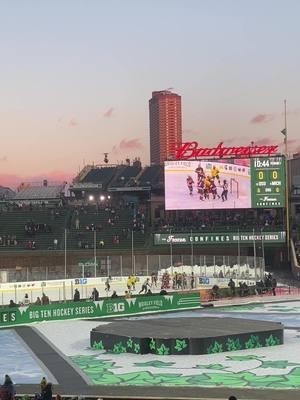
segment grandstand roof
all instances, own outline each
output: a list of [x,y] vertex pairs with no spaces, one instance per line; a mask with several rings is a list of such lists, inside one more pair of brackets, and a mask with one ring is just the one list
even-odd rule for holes
[[62,194],[64,189],[64,185],[60,185],[58,186],[49,186],[33,187],[29,187],[22,190],[18,193],[16,195],[14,199],[14,201],[25,200],[43,200],[56,199],[60,198],[61,194]]
[[9,188],[8,187],[4,187],[0,186],[0,200],[13,199],[11,198],[15,197],[15,192]]

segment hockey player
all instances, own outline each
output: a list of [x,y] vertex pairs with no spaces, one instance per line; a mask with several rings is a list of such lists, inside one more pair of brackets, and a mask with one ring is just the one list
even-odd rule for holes
[[192,197],[193,193],[193,186],[194,182],[191,176],[188,176],[186,180],[187,181],[187,185],[189,190],[189,193]]
[[228,184],[226,180],[223,181],[222,189],[223,188],[222,194],[221,195],[223,203],[225,201],[227,201],[228,189]]

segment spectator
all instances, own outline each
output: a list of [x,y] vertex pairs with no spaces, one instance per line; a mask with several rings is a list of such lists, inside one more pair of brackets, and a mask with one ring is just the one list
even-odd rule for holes
[[167,295],[168,294],[166,290],[165,289],[161,289],[160,293],[158,294],[163,295]]
[[3,384],[1,388],[5,395],[5,400],[14,400],[16,393],[16,391],[13,383],[9,375],[5,375],[5,379]]
[[9,307],[11,308],[15,307],[19,307],[18,303],[17,305],[13,300],[10,300]]
[[93,288],[92,295],[91,297],[93,301],[99,301],[99,293],[97,289],[95,288]]
[[50,304],[50,301],[48,296],[43,292],[41,301],[42,305],[46,305]]
[[23,300],[23,304],[26,305],[30,304],[30,302],[28,294],[26,293]]
[[234,296],[235,296],[235,283],[231,277],[230,280],[228,284],[229,289],[230,287],[231,295]]
[[113,291],[111,298],[118,298],[118,296],[116,292],[117,291]]
[[40,383],[41,391],[42,392],[45,388],[47,384],[47,381],[45,377],[43,377]]
[[220,297],[219,291],[219,287],[218,285],[214,285],[212,288],[212,292],[213,300],[215,300]]
[[56,250],[58,246],[58,240],[55,238],[53,242],[54,250]]
[[276,296],[276,292],[277,282],[275,278],[273,277],[271,280],[271,284],[273,296]]
[[78,289],[76,287],[75,291],[73,300],[75,301],[73,302],[77,302],[80,301],[80,294]]
[[40,400],[52,400],[52,384],[49,382],[48,382],[45,387],[44,390],[43,389],[40,396]]
[[195,288],[194,287],[195,280],[194,276],[194,272],[192,272],[191,275],[191,282],[190,280],[191,289]]
[[130,297],[131,299],[131,293],[129,291],[125,291],[125,298],[129,299]]
[[238,400],[236,396],[231,396],[227,399],[230,400]]
[[41,305],[42,303],[40,297],[37,297],[37,298],[34,304],[37,305]]

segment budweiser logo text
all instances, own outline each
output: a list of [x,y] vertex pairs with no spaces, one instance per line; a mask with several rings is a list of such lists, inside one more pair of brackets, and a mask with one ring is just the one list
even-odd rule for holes
[[220,142],[218,146],[213,148],[204,148],[198,147],[198,143],[195,141],[192,142],[178,143],[175,146],[176,153],[175,157],[182,160],[186,159],[202,157],[217,157],[221,158],[225,156],[243,156],[266,155],[270,155],[276,153],[278,150],[278,145],[267,145],[259,146],[255,145],[251,146],[229,147],[223,147],[223,142]]

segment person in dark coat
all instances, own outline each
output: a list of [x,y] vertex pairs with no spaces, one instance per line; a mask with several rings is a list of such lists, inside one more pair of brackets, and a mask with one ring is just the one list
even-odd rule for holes
[[78,289],[76,287],[74,295],[74,300],[73,298],[74,302],[76,302],[80,301],[80,294]]
[[44,390],[42,390],[40,398],[40,400],[52,400],[52,384],[49,382],[48,382],[45,387]]
[[99,293],[97,289],[95,287],[92,292],[92,300],[97,301],[99,301]]
[[10,308],[19,307],[18,303],[17,305],[13,300],[10,300],[9,306]]
[[3,384],[1,387],[1,391],[5,393],[5,399],[8,400],[14,400],[16,393],[15,387],[9,375],[5,375],[5,379]]

